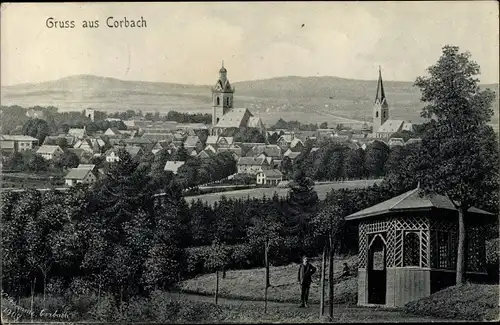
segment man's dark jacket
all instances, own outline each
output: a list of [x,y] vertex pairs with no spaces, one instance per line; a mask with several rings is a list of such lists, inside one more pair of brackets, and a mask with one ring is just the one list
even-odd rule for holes
[[298,273],[298,280],[302,286],[308,286],[311,284],[312,280],[312,275],[316,272],[316,268],[312,265],[308,263],[306,265],[302,264],[300,265]]

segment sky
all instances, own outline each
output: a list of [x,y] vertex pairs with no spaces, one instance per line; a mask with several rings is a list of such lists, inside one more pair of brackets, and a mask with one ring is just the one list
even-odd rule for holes
[[[406,2],[345,2],[163,3],[48,3],[2,4],[0,21],[1,27],[1,84],[6,85],[53,80],[72,75],[87,74],[123,79],[208,85],[215,83],[222,59],[228,71],[228,77],[232,82],[286,76],[333,76],[357,79],[372,80],[377,78],[380,65],[386,80],[413,81],[418,76],[427,74],[425,69],[436,62],[445,44],[458,45],[462,51],[469,51],[481,67],[481,83],[497,83],[499,78],[499,21],[497,1],[421,2]],[[119,19],[137,20],[142,16],[147,23],[145,28],[108,28],[105,20],[110,16]],[[46,28],[46,21],[50,16],[59,21],[74,20],[74,29]],[[89,29],[82,28],[82,20],[99,20],[99,28]]]

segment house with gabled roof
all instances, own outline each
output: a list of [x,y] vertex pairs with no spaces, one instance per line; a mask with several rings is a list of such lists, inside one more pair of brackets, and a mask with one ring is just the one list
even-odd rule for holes
[[3,150],[8,150],[20,152],[27,150],[32,149],[34,145],[38,143],[38,139],[30,136],[20,135],[0,135],[0,148]]
[[72,168],[65,177],[65,184],[68,186],[72,186],[80,183],[87,184],[91,184],[95,183],[98,177],[99,172],[96,170],[95,165],[89,164],[79,164],[77,168]]
[[410,138],[410,140],[409,138],[407,142],[406,140],[405,146],[406,146],[417,143],[421,143],[422,139],[420,138]]
[[404,139],[402,138],[390,138],[388,142],[389,147],[392,148],[396,146],[404,146],[405,144]]
[[302,152],[291,152],[288,156],[292,161],[296,159],[301,153]]
[[196,150],[197,152],[203,150],[203,145],[199,137],[195,135],[189,135],[184,142],[184,145],[187,150]]
[[219,137],[218,142],[217,140],[217,145],[220,146],[229,146],[233,144],[234,142],[234,137]]
[[209,145],[216,146],[218,142],[219,136],[217,136],[209,135],[207,138],[205,145],[207,146]]
[[67,151],[72,152],[79,158],[80,162],[90,162],[90,161],[94,155],[94,153],[92,152],[87,151],[83,149],[75,148],[68,148],[65,150],[69,150]]
[[201,159],[213,158],[215,156],[215,152],[214,152],[211,150],[203,149],[205,150],[200,151],[200,153],[198,153],[197,157]]
[[271,145],[259,144],[254,146],[247,152],[246,156],[256,157],[257,156],[263,153],[268,157],[272,157],[274,159],[280,159],[281,157],[282,149],[277,145]]
[[114,127],[113,128],[109,128],[104,132],[104,136],[105,135],[109,137],[121,137],[122,135],[122,134],[118,128]]
[[87,136],[86,128],[84,125],[84,127],[80,129],[81,128],[70,128],[68,131],[68,135],[69,135],[73,136],[78,139],[82,139]]
[[281,147],[284,150],[288,149],[290,145],[295,138],[295,134],[293,132],[289,132],[287,133],[280,136],[280,137],[277,141],[277,145]]
[[237,166],[238,173],[243,174],[248,174],[255,175],[259,172],[265,170],[271,169],[270,165],[265,158],[243,157],[242,157],[238,159]]
[[275,169],[271,169],[269,170],[265,170],[261,171],[256,174],[256,183],[260,185],[278,185],[283,179],[283,175],[279,170]]
[[132,158],[136,158],[140,156],[145,152],[143,148],[141,147],[135,146],[131,146],[127,145],[126,147],[125,145],[125,150],[129,153]]
[[174,139],[174,135],[171,133],[153,133],[147,132],[142,135],[143,140],[144,139],[147,139],[151,141],[152,142],[172,142]]
[[36,153],[40,155],[45,159],[48,160],[52,160],[57,158],[63,154],[65,152],[57,145],[42,145],[37,151]]
[[217,150],[215,145],[209,145],[211,144],[207,145],[206,146],[204,149],[204,150],[208,150],[213,152],[214,154],[217,153]]
[[151,151],[154,155],[155,154],[164,148],[162,144],[160,142],[156,142],[152,148]]
[[104,146],[105,142],[101,139],[97,138],[86,138],[79,140],[75,143],[73,147],[76,149],[81,149],[85,150],[89,152],[93,152],[95,153],[100,152],[100,148]]
[[105,152],[105,154],[104,154],[106,162],[111,163],[120,161],[119,160],[119,147],[113,147]]
[[167,161],[164,168],[164,171],[169,171],[173,173],[173,174],[177,174],[180,167],[186,163],[183,161]]
[[300,139],[296,138],[295,138],[290,142],[289,147],[292,151],[299,152],[303,150],[304,148],[304,144]]

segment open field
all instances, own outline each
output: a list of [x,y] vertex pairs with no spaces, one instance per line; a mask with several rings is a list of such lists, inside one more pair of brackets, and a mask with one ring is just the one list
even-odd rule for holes
[[[288,193],[290,188],[257,188],[251,189],[207,194],[185,197],[188,202],[200,199],[210,204],[219,201],[223,195],[227,198],[238,199],[246,199],[247,197],[254,198],[262,198],[264,194],[267,197],[272,197],[275,192],[280,196],[285,197]],[[318,194],[319,199],[321,200],[325,199],[326,195],[333,189],[350,188],[361,188],[368,187],[381,182],[381,180],[355,180],[351,181],[338,182],[327,184],[319,184],[314,187]]]

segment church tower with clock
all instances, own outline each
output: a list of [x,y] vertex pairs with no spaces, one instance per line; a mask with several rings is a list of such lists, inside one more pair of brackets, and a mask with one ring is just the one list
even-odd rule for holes
[[233,106],[233,99],[234,89],[227,78],[227,71],[224,67],[224,64],[222,60],[222,66],[219,71],[219,77],[214,87],[212,87],[212,105],[213,109],[212,120],[212,126],[216,125],[222,117],[224,115],[232,110]]

